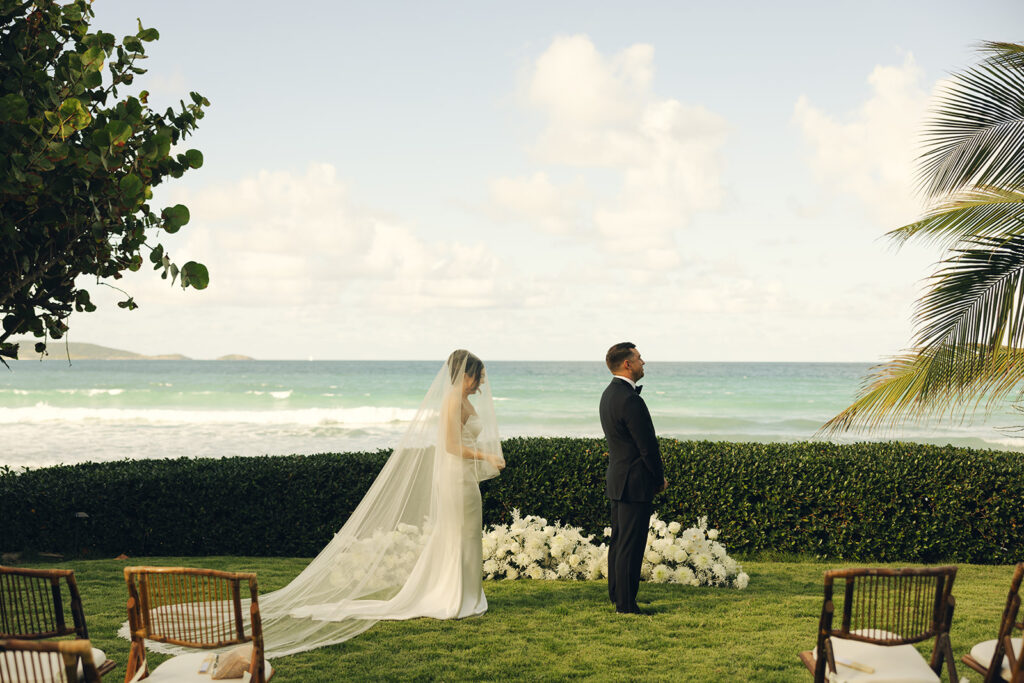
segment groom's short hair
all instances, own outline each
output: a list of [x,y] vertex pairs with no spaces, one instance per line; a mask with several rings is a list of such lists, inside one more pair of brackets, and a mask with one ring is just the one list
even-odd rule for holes
[[632,357],[636,345],[630,342],[621,342],[610,347],[606,355],[606,363],[610,371],[614,372],[621,366],[623,362]]

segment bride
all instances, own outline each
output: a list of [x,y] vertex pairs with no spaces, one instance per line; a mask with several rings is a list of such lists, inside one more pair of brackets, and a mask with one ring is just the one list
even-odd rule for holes
[[[270,659],[342,642],[370,628],[376,621],[430,617],[441,619],[468,617],[485,613],[488,605],[482,589],[482,506],[478,482],[495,477],[504,466],[491,395],[482,360],[462,349],[453,352],[435,377],[415,417],[358,506],[329,543],[294,580],[281,589],[259,597],[263,625],[265,656]],[[151,650],[176,654],[187,651],[176,646],[146,641]],[[126,622],[119,633],[130,638]]]
[[288,586],[260,597],[266,654],[268,659],[344,641],[368,629],[377,620],[429,617],[441,619],[468,617],[485,613],[488,605],[482,589],[482,506],[478,482],[497,476],[504,464],[491,395],[482,360],[461,348],[452,353],[436,376],[415,417],[363,499],[324,550]]

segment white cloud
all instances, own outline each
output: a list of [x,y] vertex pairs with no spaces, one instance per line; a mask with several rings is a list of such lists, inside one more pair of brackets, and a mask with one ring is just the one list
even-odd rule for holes
[[202,296],[212,304],[267,306],[330,304],[355,297],[360,306],[383,306],[415,310],[426,308],[459,308],[494,305],[497,296],[512,296],[510,292],[496,289],[499,261],[485,246],[423,240],[413,227],[353,205],[345,184],[330,164],[311,164],[303,174],[267,170],[235,182],[211,186],[194,193],[179,191],[172,200],[189,206],[193,221],[184,229],[188,241],[172,250],[172,259],[198,259],[211,269],[211,286]]
[[505,177],[493,179],[489,185],[492,214],[497,219],[524,220],[547,232],[555,234],[567,234],[582,228],[582,218],[579,203],[588,196],[582,179],[559,186],[553,183],[545,172],[539,171],[528,177]]
[[929,101],[929,93],[924,84],[924,72],[908,53],[900,66],[876,66],[868,78],[872,94],[856,110],[844,116],[831,114],[814,105],[808,96],[802,94],[794,106],[794,119],[810,149],[809,163],[822,185],[832,192],[851,195],[860,201],[871,215],[885,226],[894,227],[913,221],[923,208],[914,191],[915,160],[919,154],[919,134]]
[[544,127],[529,150],[536,163],[595,171],[610,168],[616,175],[610,188],[599,178],[589,178],[584,190],[579,179],[562,187],[551,182],[545,173],[538,171],[528,178],[499,178],[491,183],[492,202],[504,212],[516,208],[521,216],[547,231],[566,232],[577,224],[608,253],[624,256],[648,269],[667,270],[681,263],[674,236],[697,210],[717,207],[721,200],[720,151],[728,132],[724,119],[706,108],[656,96],[652,89],[654,74],[654,49],[649,45],[636,44],[610,57],[603,56],[587,36],[558,37],[530,68],[523,92],[524,103],[544,117]]

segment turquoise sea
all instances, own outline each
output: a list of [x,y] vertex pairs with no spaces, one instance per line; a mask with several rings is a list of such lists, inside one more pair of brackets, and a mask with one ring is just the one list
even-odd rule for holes
[[[129,458],[206,457],[371,450],[392,446],[413,414],[442,361],[74,361],[54,361],[16,361],[10,371],[0,369],[0,466],[22,467]],[[811,439],[821,424],[851,402],[869,365],[854,363],[647,363],[644,394],[659,434],[684,439],[787,441]],[[596,405],[610,375],[600,362],[497,362],[487,364],[502,436],[600,436]],[[886,437],[931,443],[1024,451],[1024,441],[1013,429],[1024,417],[1008,407],[982,422],[906,428]]]

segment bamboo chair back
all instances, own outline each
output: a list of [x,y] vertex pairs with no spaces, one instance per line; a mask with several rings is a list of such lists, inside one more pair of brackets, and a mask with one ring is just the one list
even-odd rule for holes
[[[824,581],[825,602],[819,639],[830,636],[883,645],[897,645],[920,642],[948,632],[952,603],[951,589],[958,569],[954,566],[894,569],[880,568],[858,568],[826,571]],[[833,613],[841,610],[841,618],[838,625],[834,623]]]
[[[0,638],[32,640],[72,635],[85,640],[89,637],[85,622],[81,601],[73,571],[58,569],[38,570],[0,566]],[[69,611],[71,620],[68,624]],[[66,597],[63,588],[67,589]]]
[[101,677],[93,659],[91,644],[88,640],[34,641],[8,639],[0,641],[0,683],[19,683],[23,681],[35,681],[39,683],[76,683],[83,681],[90,683],[100,683]]
[[1004,657],[1009,669],[1011,683],[1024,683],[1024,647],[1013,648],[1014,633],[1024,631],[1024,620],[1021,616],[1020,605],[1020,590],[1024,574],[1024,561],[1016,565],[1000,622],[999,630],[992,658],[987,662],[978,662],[970,654],[963,656],[962,661],[975,670],[984,675],[986,683],[1003,680],[1002,672]]
[[[255,573],[237,573],[192,568],[126,567],[124,572],[129,594],[129,620],[132,633],[150,640],[188,647],[211,649],[258,640],[258,649],[262,652],[262,626],[259,618],[257,581]],[[248,609],[243,607],[243,601],[249,601]]]

